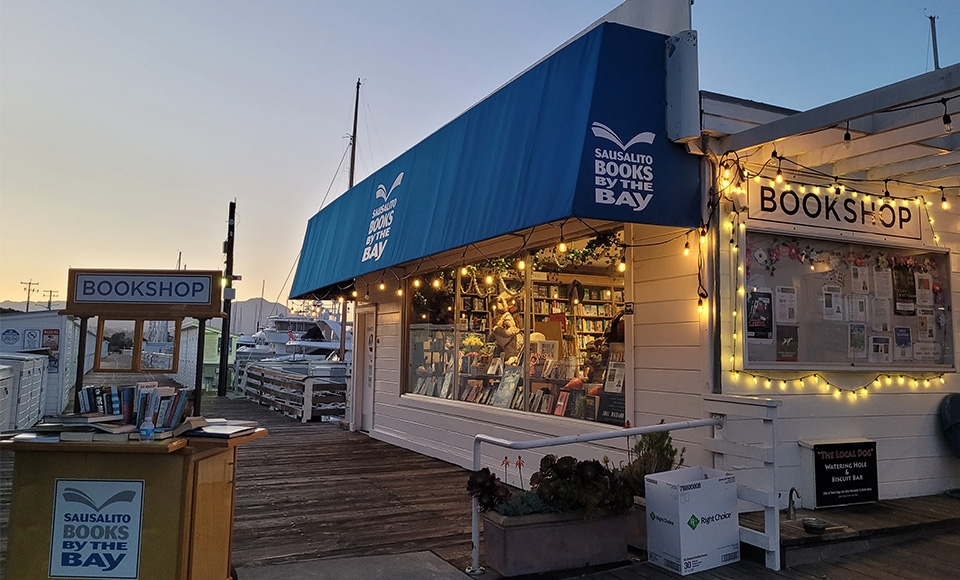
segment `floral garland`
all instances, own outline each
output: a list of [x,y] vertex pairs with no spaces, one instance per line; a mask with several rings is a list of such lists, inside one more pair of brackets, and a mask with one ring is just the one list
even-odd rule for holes
[[771,275],[775,275],[777,263],[783,260],[795,260],[802,264],[813,266],[817,263],[827,264],[833,271],[843,264],[849,267],[855,266],[859,267],[874,266],[880,269],[886,269],[894,267],[906,267],[911,271],[924,273],[937,271],[938,267],[937,262],[929,257],[901,256],[880,251],[844,251],[820,250],[795,238],[786,238],[774,237],[768,244],[765,239],[753,247],[749,247],[745,257],[745,268],[748,279],[750,275],[750,268],[754,262],[765,268]]

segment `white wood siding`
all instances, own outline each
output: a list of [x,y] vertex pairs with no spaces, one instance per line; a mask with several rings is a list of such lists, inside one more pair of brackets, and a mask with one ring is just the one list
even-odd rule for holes
[[[685,230],[633,225],[627,227],[630,243],[636,247],[631,253],[628,300],[635,303],[635,313],[628,322],[632,327],[633,402],[631,423],[635,426],[704,418],[702,395],[710,392],[709,377],[709,356],[706,318],[698,312],[697,256],[699,237],[695,232],[684,237]],[[685,464],[712,466],[712,457],[702,449],[700,441],[710,433],[706,428],[672,433],[675,446],[686,447]],[[690,255],[683,256],[684,244],[690,241]],[[663,245],[651,245],[673,239]]]

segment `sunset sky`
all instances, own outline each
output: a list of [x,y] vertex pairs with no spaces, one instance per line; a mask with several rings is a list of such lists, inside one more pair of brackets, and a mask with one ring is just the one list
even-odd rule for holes
[[[0,5],[0,300],[26,300],[23,282],[31,281],[65,299],[68,267],[172,269],[180,262],[190,269],[221,269],[229,201],[237,200],[235,273],[244,277],[236,286],[239,300],[258,296],[285,301],[308,218],[347,188],[345,154],[351,129],[356,80],[362,77],[358,181],[429,135],[617,5],[620,0],[409,0],[307,1],[168,0],[4,1]],[[699,34],[700,88],[801,111],[933,70],[929,15],[936,15],[941,67],[960,62],[960,3],[956,0],[764,0],[696,0],[692,23]],[[46,294],[35,293],[31,300],[46,301]]]

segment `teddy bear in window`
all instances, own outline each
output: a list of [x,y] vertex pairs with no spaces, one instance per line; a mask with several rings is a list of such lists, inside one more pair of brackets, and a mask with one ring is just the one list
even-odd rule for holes
[[501,357],[506,365],[516,365],[519,361],[523,346],[523,337],[522,330],[517,324],[513,314],[516,310],[515,306],[511,305],[512,295],[508,292],[501,292],[494,301],[491,309],[494,321],[490,337],[498,345],[494,355]]

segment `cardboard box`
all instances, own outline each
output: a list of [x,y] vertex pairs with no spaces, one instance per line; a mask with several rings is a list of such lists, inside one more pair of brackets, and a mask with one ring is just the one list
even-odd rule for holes
[[736,478],[726,472],[700,467],[691,467],[645,476],[648,552],[648,561],[681,575],[696,573],[740,560],[740,545]]

